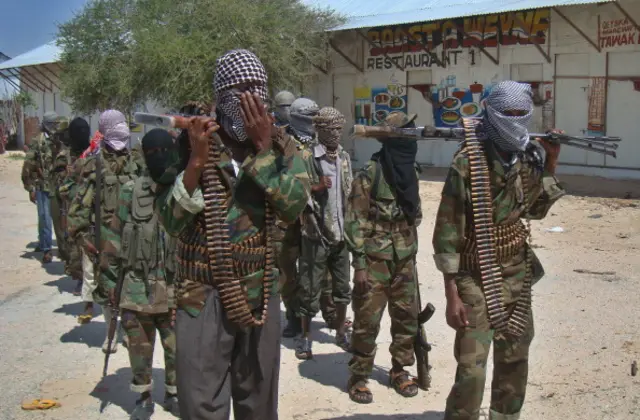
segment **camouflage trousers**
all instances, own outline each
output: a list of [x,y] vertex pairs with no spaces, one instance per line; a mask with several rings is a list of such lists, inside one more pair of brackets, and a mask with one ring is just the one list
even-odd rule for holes
[[297,313],[299,310],[299,305],[297,299],[299,280],[297,266],[297,261],[300,256],[301,236],[299,222],[288,226],[282,237],[281,241],[278,243],[277,258],[277,265],[280,271],[279,287],[282,300],[288,312]]
[[[455,382],[447,399],[445,420],[478,420],[485,387],[487,359],[492,342],[494,344],[493,359],[493,379],[491,385],[490,420],[517,420],[525,398],[528,370],[528,362],[529,348],[534,336],[534,328],[532,314],[526,332],[517,339],[511,336],[496,336],[490,326],[485,300],[479,280],[475,280],[469,275],[463,275],[456,279],[459,294],[467,310],[468,327],[457,332],[454,347],[454,354],[458,364],[455,377]],[[504,279],[503,293],[508,312],[512,311],[519,296],[522,285],[522,275]]]
[[344,242],[326,248],[318,241],[302,237],[301,256],[299,261],[300,275],[298,290],[299,315],[313,318],[321,308],[321,301],[324,306],[323,316],[328,322],[327,317],[334,316],[336,304],[348,305],[351,301],[350,288],[349,253]]
[[59,258],[65,261],[69,259],[66,236],[62,228],[62,209],[61,204],[59,199],[53,192],[50,196],[50,205],[51,215],[58,251]]
[[72,279],[83,280],[82,251],[81,247],[74,242],[67,238],[66,244],[66,248],[68,251],[68,260],[65,261],[65,273],[73,278]]
[[160,334],[161,343],[164,350],[165,370],[165,389],[167,393],[177,394],[176,377],[176,341],[174,328],[170,326],[171,321],[169,313],[155,314],[149,314],[122,309],[122,325],[129,339],[128,350],[133,377],[131,390],[138,393],[150,392],[152,388],[152,364],[156,333],[156,329]]
[[413,345],[418,330],[418,305],[416,293],[416,282],[413,256],[399,261],[383,260],[367,256],[367,278],[369,285],[368,291],[363,295],[359,295],[354,288],[352,308],[354,313],[352,340],[353,357],[349,363],[349,369],[353,375],[369,377],[372,372],[376,350],[376,341],[380,328],[380,323],[385,307],[389,303],[388,311],[391,318],[391,330],[392,342],[389,348],[392,358],[392,365],[397,368],[414,365],[415,361]]

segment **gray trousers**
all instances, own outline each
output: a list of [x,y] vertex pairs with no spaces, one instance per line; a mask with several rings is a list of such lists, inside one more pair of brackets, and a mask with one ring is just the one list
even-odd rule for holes
[[235,420],[277,420],[279,368],[280,360],[280,300],[278,294],[272,295],[268,309],[268,319],[265,326],[257,328],[241,329],[228,321],[217,290],[210,287],[204,308],[196,318],[181,310],[177,310],[176,327],[176,370],[181,420],[229,420],[232,399]]

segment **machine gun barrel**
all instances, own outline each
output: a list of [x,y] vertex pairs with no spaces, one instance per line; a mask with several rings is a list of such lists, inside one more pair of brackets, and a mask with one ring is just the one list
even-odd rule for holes
[[[388,126],[375,126],[355,125],[353,129],[352,136],[357,138],[368,137],[383,140],[387,138],[401,138],[409,140],[428,140],[463,141],[465,137],[465,129],[460,127],[437,127],[429,126],[410,128],[399,128]],[[543,139],[549,141],[611,156],[616,158],[616,149],[620,146],[616,143],[622,140],[618,137],[603,137],[587,136],[581,137],[555,133],[529,133],[531,140]]]

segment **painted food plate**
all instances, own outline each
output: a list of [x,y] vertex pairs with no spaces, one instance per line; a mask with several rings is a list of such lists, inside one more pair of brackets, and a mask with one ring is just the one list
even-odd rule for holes
[[472,103],[467,103],[461,106],[460,109],[460,113],[462,117],[473,117],[478,116],[482,113],[483,109],[480,105],[474,102],[470,102]]
[[454,111],[460,108],[461,104],[461,101],[457,98],[452,96],[451,97],[447,97],[441,102],[442,108],[448,111]]
[[393,96],[395,97],[392,97],[389,103],[389,107],[393,109],[400,109],[404,108],[405,104],[405,102],[403,98],[398,96]]
[[383,105],[384,104],[388,104],[391,96],[385,93],[381,93],[377,95],[376,95],[374,99],[375,103]]
[[382,122],[388,116],[389,112],[390,111],[384,110],[377,110],[374,115],[374,119],[378,122]]
[[446,111],[442,113],[441,118],[442,122],[447,125],[456,125],[460,119],[461,118],[459,114],[453,111]]

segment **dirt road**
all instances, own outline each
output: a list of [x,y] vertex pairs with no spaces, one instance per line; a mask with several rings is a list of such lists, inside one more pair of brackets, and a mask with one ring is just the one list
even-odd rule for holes
[[[638,183],[565,176],[569,190],[583,195],[568,195],[555,206],[546,220],[532,223],[534,244],[548,274],[533,289],[536,336],[531,353],[529,388],[522,420],[623,420],[640,418],[640,378],[629,375],[632,361],[640,358],[640,333],[636,324],[640,316],[640,250],[640,200],[622,197],[640,197]],[[0,419],[127,419],[137,396],[128,390],[131,373],[124,347],[112,357],[110,375],[100,380],[103,355],[100,349],[105,327],[102,317],[81,327],[75,321],[83,306],[71,293],[74,283],[63,275],[62,264],[57,261],[43,268],[32,251],[37,233],[36,209],[20,186],[19,173],[22,161],[4,155],[0,157],[0,195],[3,210],[0,222],[0,349]],[[421,185],[424,221],[420,228],[420,248],[418,263],[423,301],[431,301],[438,309],[427,330],[434,347],[431,355],[433,367],[433,389],[407,401],[386,386],[390,360],[388,350],[390,342],[388,316],[383,321],[372,385],[375,403],[364,407],[351,402],[344,391],[349,357],[333,345],[333,333],[323,328],[315,332],[314,360],[302,363],[293,356],[293,340],[283,339],[280,388],[280,418],[284,420],[441,420],[446,396],[452,383],[455,366],[452,352],[453,332],[445,325],[442,281],[432,262],[431,237],[434,217],[442,183],[442,171],[431,171]],[[59,399],[63,406],[48,412],[25,412],[20,409],[21,401],[43,397]],[[163,377],[162,350],[156,347],[154,376],[156,401],[161,401]],[[155,419],[172,418],[157,405]],[[489,376],[483,407],[489,406]],[[563,228],[561,233],[546,231],[555,227]]]

